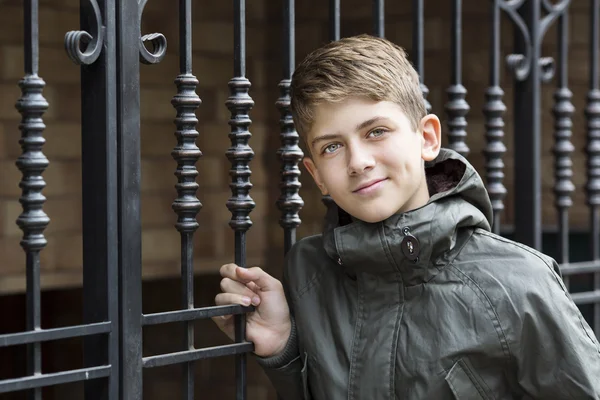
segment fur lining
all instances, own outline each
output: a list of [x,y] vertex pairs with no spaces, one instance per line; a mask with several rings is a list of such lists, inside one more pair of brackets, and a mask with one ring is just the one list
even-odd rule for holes
[[461,161],[453,159],[448,159],[426,168],[426,177],[429,193],[430,196],[450,190],[457,186],[464,174],[467,166]]

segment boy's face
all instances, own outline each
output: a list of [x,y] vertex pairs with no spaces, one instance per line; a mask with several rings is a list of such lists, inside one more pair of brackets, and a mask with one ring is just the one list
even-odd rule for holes
[[304,164],[323,193],[330,195],[339,206],[354,217],[369,223],[381,221],[398,212],[405,212],[425,205],[429,197],[424,171],[424,161],[431,161],[438,155],[440,146],[440,120],[433,114],[423,118],[416,133],[408,118],[397,104],[387,101],[377,102],[366,98],[353,97],[342,102],[321,104],[316,107],[314,123],[306,139],[313,158],[304,158]]

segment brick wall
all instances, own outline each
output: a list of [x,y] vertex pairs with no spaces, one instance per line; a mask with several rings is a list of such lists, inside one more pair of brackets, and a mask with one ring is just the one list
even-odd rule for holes
[[[47,185],[45,210],[52,220],[45,232],[49,243],[42,253],[43,285],[45,289],[77,287],[81,279],[81,232],[80,113],[79,70],[66,56],[63,47],[64,32],[78,28],[78,0],[40,0],[40,74],[47,83],[44,95],[51,105],[44,117],[46,144],[43,150],[51,163],[44,175]],[[162,32],[168,39],[167,57],[159,65],[141,66],[143,267],[145,312],[177,308],[180,290],[174,280],[179,270],[179,237],[173,226],[176,216],[169,206],[176,196],[174,171],[177,165],[169,154],[175,144],[173,119],[176,114],[169,101],[177,91],[173,81],[178,72],[177,46],[177,6],[166,0],[150,0],[143,16],[143,33]],[[224,104],[228,94],[227,83],[233,73],[233,45],[232,2],[200,1],[194,3],[194,72],[200,83],[197,92],[203,102],[198,111],[198,145],[204,155],[198,163],[200,189],[197,194],[204,206],[199,215],[200,227],[195,237],[198,305],[209,305],[217,289],[216,268],[233,258],[233,234],[227,223],[231,215],[224,204],[230,195],[228,170],[230,165],[224,154],[229,144],[229,112]],[[281,2],[273,0],[247,1],[247,76],[253,84],[250,93],[256,104],[250,113],[253,123],[251,144],[256,154],[251,164],[255,210],[250,214],[254,224],[248,237],[248,262],[262,265],[276,276],[281,274],[282,234],[278,224],[279,212],[274,205],[279,195],[278,180],[279,114],[275,106],[281,74]],[[24,255],[18,244],[21,233],[14,223],[20,211],[18,183],[21,175],[13,163],[20,153],[18,123],[20,117],[13,105],[21,93],[15,83],[23,76],[21,0],[3,0],[0,16],[0,255],[0,293],[16,295],[0,298],[0,308],[11,311],[11,325],[0,332],[22,330],[23,301],[24,275]],[[463,76],[471,109],[468,115],[468,144],[471,150],[470,159],[483,174],[485,133],[482,109],[488,77],[488,1],[465,0]],[[575,108],[573,140],[577,152],[574,159],[575,204],[570,215],[573,227],[584,229],[588,221],[583,188],[585,181],[585,122],[583,115],[588,74],[588,2],[572,2],[569,75]],[[425,37],[425,75],[433,110],[444,119],[445,90],[450,83],[450,1],[427,1]],[[297,1],[297,61],[327,39],[327,6],[320,0]],[[553,120],[551,115],[553,84],[547,84],[543,92],[543,175],[544,224],[555,225],[552,166]],[[44,294],[45,327],[69,324],[79,319],[79,290],[51,291]],[[214,360],[198,363],[198,391],[214,390],[208,398],[231,394],[232,360]],[[411,50],[411,3],[397,1],[386,4],[386,37]],[[503,222],[511,224],[514,207],[510,195],[513,187],[512,80],[506,70],[502,77],[508,111],[506,115],[506,186],[509,190]],[[323,210],[319,194],[307,173],[303,174],[301,194],[305,203],[298,238],[319,231]],[[371,31],[371,2],[347,0],[342,2],[342,36]],[[146,398],[162,398],[178,391],[179,371],[176,367],[147,372]],[[171,327],[146,331],[145,349],[149,352],[173,349]],[[77,343],[70,346],[72,356],[64,359],[64,352],[49,344],[45,367],[63,369],[73,365]],[[274,398],[261,372],[251,372],[251,399]],[[210,324],[198,323],[198,346],[226,342]],[[556,28],[552,28],[546,37],[543,55],[556,55]],[[512,48],[511,24],[505,17],[502,27],[504,55]],[[77,398],[67,386],[48,392],[62,399]],[[22,352],[4,353],[19,361]],[[63,310],[63,304],[73,304],[75,309]]]

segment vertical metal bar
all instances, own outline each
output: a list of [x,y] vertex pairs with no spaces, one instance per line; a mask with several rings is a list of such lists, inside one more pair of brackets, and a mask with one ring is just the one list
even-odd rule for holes
[[541,157],[540,147],[541,137],[541,116],[540,112],[541,104],[541,73],[539,65],[540,57],[540,31],[539,27],[540,15],[540,0],[531,0],[524,3],[520,9],[520,14],[528,29],[532,44],[528,45],[522,36],[522,32],[515,26],[515,53],[520,54],[530,54],[531,64],[528,74],[515,82],[514,118],[515,162],[515,188],[514,199],[516,205],[514,218],[515,222],[515,240],[541,251],[541,177],[540,173]]
[[[25,0],[24,5],[24,77],[19,83],[22,95],[15,105],[22,117],[19,127],[21,133],[20,145],[23,151],[15,163],[22,173],[20,185],[22,194],[19,200],[22,205],[23,210],[16,222],[23,232],[23,237],[20,243],[26,254],[26,297],[27,311],[26,322],[27,330],[41,329],[40,279],[40,252],[47,244],[43,231],[50,221],[42,208],[45,201],[42,191],[46,184],[42,176],[49,162],[41,150],[45,141],[43,135],[44,125],[42,116],[49,106],[42,94],[45,83],[38,75],[39,45],[39,6],[37,0]],[[29,376],[41,374],[41,344],[37,342],[27,345],[27,368]],[[41,400],[41,388],[36,388],[28,392],[28,399]]]
[[[177,169],[175,173],[178,179],[176,186],[178,196],[171,206],[178,216],[176,227],[181,235],[181,265],[182,307],[186,309],[194,308],[194,295],[193,236],[198,227],[196,217],[202,206],[196,195],[198,187],[196,180],[198,173],[195,165],[202,154],[196,144],[198,134],[196,127],[198,121],[195,112],[202,102],[195,91],[199,82],[192,72],[192,0],[179,0],[179,38],[180,72],[175,81],[178,90],[171,102],[177,111],[177,115],[175,119],[177,143],[171,154],[177,163]],[[190,400],[194,399],[194,363],[190,362],[183,365],[183,400]],[[185,325],[183,341],[185,350],[194,350],[194,328],[193,321],[187,321]]]
[[[569,33],[568,12],[565,11],[559,18],[558,25],[558,52],[557,73],[558,77],[557,88],[554,94],[555,102],[553,112],[555,119],[555,144],[553,150],[554,155],[555,181],[554,189],[555,197],[555,206],[557,210],[559,223],[558,250],[557,260],[562,264],[569,262],[569,216],[568,211],[572,204],[571,194],[575,189],[572,180],[572,161],[570,155],[574,150],[574,145],[570,142],[572,125],[572,116],[575,108],[571,102],[572,94],[568,87],[568,53]],[[565,283],[569,288],[569,279],[565,276]]]
[[373,13],[374,23],[373,28],[375,36],[383,38],[385,35],[385,9],[384,0],[373,0]]
[[[100,1],[99,8],[104,24],[104,46],[96,62],[82,66],[81,71],[82,200],[83,260],[83,291],[84,323],[111,321],[111,331],[109,335],[97,335],[84,338],[84,363],[86,367],[111,364],[111,372],[108,379],[89,380],[84,383],[85,398],[91,400],[117,399],[119,383],[118,290],[117,215],[117,168],[116,78],[115,27],[115,10],[108,0]],[[81,30],[91,33],[102,42],[101,21],[90,18],[95,13],[91,2],[81,2],[80,9]]]
[[120,311],[121,399],[142,400],[142,354],[141,259],[140,171],[140,109],[139,46],[140,38],[139,5],[137,1],[121,0],[116,3],[117,9],[117,84],[119,89],[117,97],[118,185],[118,201],[119,205],[118,228],[119,233]]
[[330,39],[332,41],[336,41],[340,39],[340,0],[329,0],[329,17]]
[[412,40],[413,58],[415,66],[420,78],[420,85],[423,95],[427,112],[430,113],[432,108],[430,103],[427,98],[429,90],[424,83],[425,78],[424,71],[424,4],[423,0],[413,0],[412,17],[413,25]]
[[295,129],[290,108],[290,90],[291,80],[295,64],[294,0],[285,0],[283,18],[284,23],[283,42],[283,52],[284,56],[283,69],[283,78],[279,84],[281,96],[276,103],[281,115],[280,124],[281,131],[280,135],[281,141],[281,147],[277,152],[282,162],[281,175],[281,194],[277,202],[278,206],[282,213],[280,224],[284,231],[284,254],[288,252],[296,240],[296,229],[301,223],[298,213],[304,204],[299,194],[301,185],[299,180],[300,172],[298,165],[304,154],[298,145],[299,141],[299,136]]
[[[226,154],[232,165],[230,172],[232,195],[226,205],[233,215],[229,224],[235,232],[235,263],[241,267],[246,268],[246,232],[252,225],[249,215],[255,204],[249,193],[252,186],[250,179],[251,171],[248,164],[253,159],[254,153],[249,145],[250,133],[248,128],[252,122],[248,114],[254,103],[249,94],[250,82],[245,76],[246,70],[246,50],[245,0],[235,0],[234,5],[234,77],[229,81],[230,95],[226,104],[231,113],[231,118],[229,122],[231,129],[230,137],[232,146],[228,149]],[[236,399],[241,400],[246,398],[246,354],[240,354],[236,356]],[[236,315],[235,320],[235,334],[236,342],[246,341],[246,315]]]
[[469,107],[465,99],[467,92],[465,88],[462,84],[462,0],[453,0],[452,15],[452,39],[451,43],[452,55],[452,83],[447,90],[449,100],[445,107],[448,118],[448,125],[449,131],[448,136],[449,140],[448,144],[449,148],[456,151],[465,157],[469,154],[469,149],[465,142],[467,122],[465,117],[469,111]]
[[504,124],[503,115],[506,111],[506,107],[502,100],[504,92],[500,85],[500,10],[498,0],[494,0],[491,9],[490,40],[490,84],[485,93],[486,100],[483,110],[486,120],[486,134],[487,142],[484,152],[486,159],[486,167],[487,189],[491,200],[494,216],[492,231],[499,235],[501,215],[504,209],[503,200],[507,191],[503,184],[504,174],[504,163],[502,157],[506,152],[506,148],[503,142],[504,132]]
[[[588,179],[586,187],[587,195],[587,201],[590,211],[591,245],[592,256],[594,260],[600,260],[600,133],[600,88],[599,65],[600,23],[600,0],[591,0],[590,5],[590,67],[589,88],[585,112],[587,120],[587,145],[586,150],[588,157],[587,163]],[[600,304],[595,303],[593,324],[596,335],[600,338]],[[594,290],[600,290],[600,273],[594,273]]]

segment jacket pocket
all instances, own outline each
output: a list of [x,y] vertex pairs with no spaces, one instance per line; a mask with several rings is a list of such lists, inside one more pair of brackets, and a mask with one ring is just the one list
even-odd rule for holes
[[486,385],[479,376],[472,368],[470,364],[465,359],[461,359],[456,362],[447,374],[445,378],[456,400],[493,400],[493,397],[485,392]]

